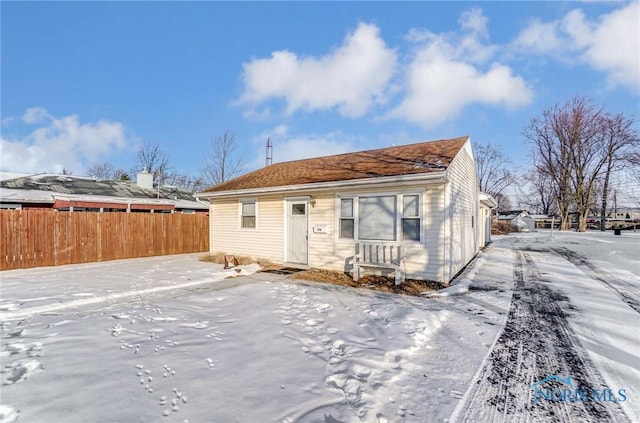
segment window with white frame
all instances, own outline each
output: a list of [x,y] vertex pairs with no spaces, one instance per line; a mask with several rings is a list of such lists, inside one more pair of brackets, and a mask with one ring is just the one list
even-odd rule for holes
[[388,195],[390,196],[370,196],[358,198],[358,239],[365,240],[381,240],[392,241],[396,240],[396,196]]
[[240,202],[241,214],[241,228],[256,228],[256,200],[244,200]]
[[415,194],[415,195],[402,195],[403,210],[401,219],[402,225],[402,239],[407,240],[420,241],[420,206],[419,195]]
[[352,239],[354,238],[355,223],[354,214],[354,202],[353,198],[341,198],[340,201],[339,224],[339,238]]
[[338,223],[339,231],[337,236],[341,239],[347,239],[373,241],[420,241],[422,229],[421,224],[421,206],[420,195],[415,193],[397,194],[350,196],[339,196],[338,201]]

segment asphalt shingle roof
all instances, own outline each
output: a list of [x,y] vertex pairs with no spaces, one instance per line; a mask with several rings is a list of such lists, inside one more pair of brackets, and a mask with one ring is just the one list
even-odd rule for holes
[[402,175],[438,172],[446,169],[468,139],[468,136],[456,138],[419,143],[301,160],[279,163],[271,165],[209,188],[203,192],[217,192],[308,184]]

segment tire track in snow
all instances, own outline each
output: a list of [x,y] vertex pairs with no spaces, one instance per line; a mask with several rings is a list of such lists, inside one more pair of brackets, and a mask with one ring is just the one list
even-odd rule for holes
[[602,377],[573,332],[559,303],[568,299],[554,291],[545,284],[532,259],[528,253],[518,250],[514,254],[514,292],[506,324],[478,377],[465,396],[465,401],[458,415],[454,415],[454,420],[468,422],[503,422],[526,421],[560,422],[587,421],[601,422],[606,421],[624,422],[629,421],[619,404],[595,402],[560,402],[542,401],[536,404],[533,399],[532,384],[552,375],[571,375],[577,386],[599,388],[606,385]]
[[624,302],[630,306],[635,311],[640,313],[640,300],[637,296],[633,294],[623,286],[624,284],[619,282],[614,284],[611,280],[611,275],[604,272],[580,253],[570,250],[564,247],[556,247],[551,249],[576,266],[582,269],[590,278],[603,283],[617,295]]

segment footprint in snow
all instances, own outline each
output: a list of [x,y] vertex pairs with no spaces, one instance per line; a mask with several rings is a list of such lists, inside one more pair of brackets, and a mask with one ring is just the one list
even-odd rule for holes
[[110,331],[112,336],[116,337],[120,335],[120,334],[124,328],[119,324],[116,324],[111,328],[107,330]]
[[24,328],[19,328],[21,329],[13,330],[15,331],[9,333],[8,336],[9,338],[13,338],[21,336],[24,334]]
[[3,384],[6,385],[23,382],[24,381],[34,374],[41,371],[43,368],[42,364],[38,360],[32,359],[24,359],[15,361],[8,366],[8,369],[2,371],[4,372],[8,370],[10,373],[6,378]]

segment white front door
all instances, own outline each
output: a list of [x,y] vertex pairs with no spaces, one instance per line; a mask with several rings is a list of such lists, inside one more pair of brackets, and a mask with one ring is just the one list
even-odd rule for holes
[[286,200],[287,210],[287,242],[286,261],[292,263],[308,265],[308,200]]

